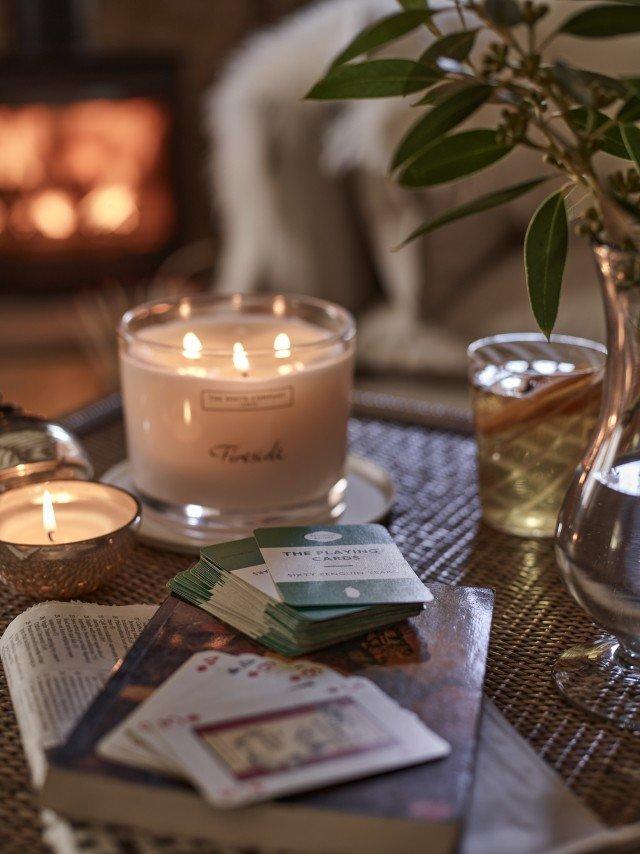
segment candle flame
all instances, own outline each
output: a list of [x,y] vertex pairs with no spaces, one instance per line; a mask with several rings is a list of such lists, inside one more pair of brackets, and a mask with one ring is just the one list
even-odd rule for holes
[[200,340],[196,334],[192,332],[188,332],[184,335],[182,343],[184,356],[189,359],[198,359],[201,357],[201,353],[203,346]]
[[43,520],[43,529],[48,536],[49,540],[53,541],[53,534],[57,528],[57,524],[51,495],[49,491],[45,489],[44,491],[42,504],[43,510],[42,516]]
[[248,373],[250,366],[249,360],[245,348],[241,342],[235,342],[233,346],[233,356],[232,356],[234,368],[245,376]]
[[291,344],[289,336],[285,333],[280,333],[274,338],[273,346],[276,358],[288,358],[291,354]]

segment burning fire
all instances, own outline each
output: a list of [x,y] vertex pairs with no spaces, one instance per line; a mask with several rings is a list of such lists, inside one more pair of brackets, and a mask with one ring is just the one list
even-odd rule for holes
[[75,239],[82,241],[119,237],[148,250],[166,240],[173,218],[173,208],[168,185],[166,140],[169,127],[168,111],[159,103],[142,97],[123,100],[94,100],[65,105],[0,106],[0,242],[4,248],[15,248],[26,239],[41,238],[50,247]]
[[87,194],[80,204],[83,224],[88,232],[92,230],[98,233],[118,233],[129,234],[137,229],[139,222],[139,210],[135,193],[133,189],[125,184],[112,184],[98,187]]
[[77,229],[77,215],[73,199],[68,193],[62,190],[51,189],[40,192],[31,199],[28,208],[28,215],[33,225],[43,236],[53,239],[68,239]]

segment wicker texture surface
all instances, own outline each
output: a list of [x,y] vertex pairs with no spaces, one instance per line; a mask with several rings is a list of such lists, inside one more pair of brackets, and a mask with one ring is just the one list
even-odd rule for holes
[[[408,423],[407,412],[373,404],[381,418],[360,417],[352,420],[351,449],[380,463],[392,474],[399,494],[388,526],[406,557],[423,579],[492,587],[497,592],[486,691],[520,733],[582,799],[611,826],[640,820],[640,736],[591,719],[564,702],[557,694],[549,676],[553,660],[568,646],[594,639],[600,634],[564,590],[554,563],[552,542],[521,539],[500,534],[480,524],[480,511],[475,482],[475,448],[473,439],[459,431],[465,430],[464,418],[457,424],[440,412],[411,410],[411,418],[423,424]],[[41,846],[39,824],[5,679],[0,684],[0,838],[2,850],[36,850]],[[116,604],[161,601],[166,580],[189,564],[191,558],[138,545],[133,551],[127,568],[110,584],[92,597],[94,601]],[[99,475],[125,455],[121,421],[111,421],[101,413],[102,425],[82,436]],[[11,619],[34,602],[0,588],[0,632]],[[424,426],[428,422],[446,424],[447,430]]]

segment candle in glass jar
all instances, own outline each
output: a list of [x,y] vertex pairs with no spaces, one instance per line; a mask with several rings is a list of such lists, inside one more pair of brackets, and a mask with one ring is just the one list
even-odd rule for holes
[[265,310],[242,314],[231,306],[217,305],[210,311],[192,312],[190,304],[182,303],[165,322],[142,325],[121,349],[122,385],[129,454],[137,487],[145,497],[168,503],[218,508],[221,514],[269,513],[283,507],[310,504],[322,498],[343,481],[347,442],[346,431],[353,371],[353,342],[341,340],[332,330],[277,310],[279,298],[265,300]]

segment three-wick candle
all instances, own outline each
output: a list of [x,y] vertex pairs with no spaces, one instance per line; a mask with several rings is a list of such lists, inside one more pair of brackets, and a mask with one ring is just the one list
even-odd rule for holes
[[318,300],[277,296],[217,297],[143,306],[126,315],[120,328],[122,385],[129,454],[136,486],[145,497],[160,503],[206,509],[223,516],[286,515],[286,508],[313,510],[336,502],[343,487],[355,333],[352,317],[341,308]]

